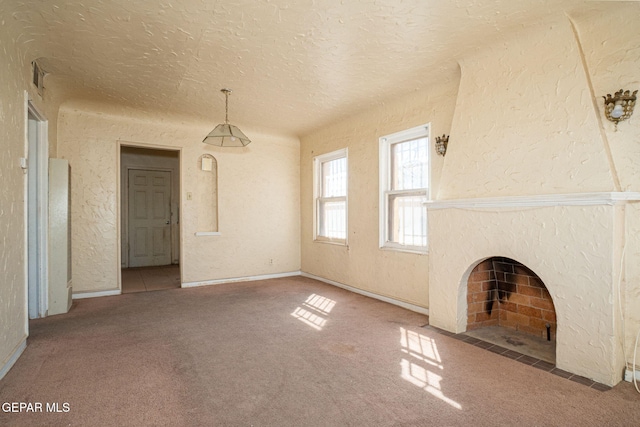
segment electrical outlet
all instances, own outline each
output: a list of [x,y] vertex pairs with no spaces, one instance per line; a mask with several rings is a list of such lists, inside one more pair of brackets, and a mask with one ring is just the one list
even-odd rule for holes
[[187,197],[187,200],[192,200],[192,192],[188,192],[186,193]]
[[272,265],[273,265],[273,259],[269,259],[269,264]]
[[[630,369],[626,369],[625,374],[624,380],[628,382],[632,382],[633,380],[633,371]],[[636,369],[635,373],[635,377],[637,381],[640,381],[640,371]]]

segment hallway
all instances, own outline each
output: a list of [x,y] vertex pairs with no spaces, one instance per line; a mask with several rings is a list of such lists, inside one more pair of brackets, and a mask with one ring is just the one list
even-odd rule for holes
[[180,265],[167,265],[169,266],[147,267],[142,267],[122,269],[122,294],[173,289],[181,287],[180,278]]

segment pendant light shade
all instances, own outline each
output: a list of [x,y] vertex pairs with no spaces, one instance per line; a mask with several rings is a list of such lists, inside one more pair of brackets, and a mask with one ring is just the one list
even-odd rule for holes
[[217,125],[204,139],[203,142],[209,144],[222,147],[242,147],[248,145],[251,141],[239,128],[229,123],[228,118],[228,97],[231,92],[231,89],[220,89],[225,95],[225,123]]

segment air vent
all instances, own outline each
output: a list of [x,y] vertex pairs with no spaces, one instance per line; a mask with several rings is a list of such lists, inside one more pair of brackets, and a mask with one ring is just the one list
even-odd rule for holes
[[32,82],[37,89],[38,94],[41,96],[43,95],[43,82],[45,73],[37,62],[37,60],[32,61],[33,74],[33,78]]

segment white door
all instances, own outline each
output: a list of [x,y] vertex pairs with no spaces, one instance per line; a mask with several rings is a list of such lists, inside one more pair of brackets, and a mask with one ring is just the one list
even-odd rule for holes
[[129,267],[154,266],[167,265],[171,264],[171,214],[170,210],[171,188],[171,172],[167,171],[137,170],[132,168],[128,173],[129,263]]

